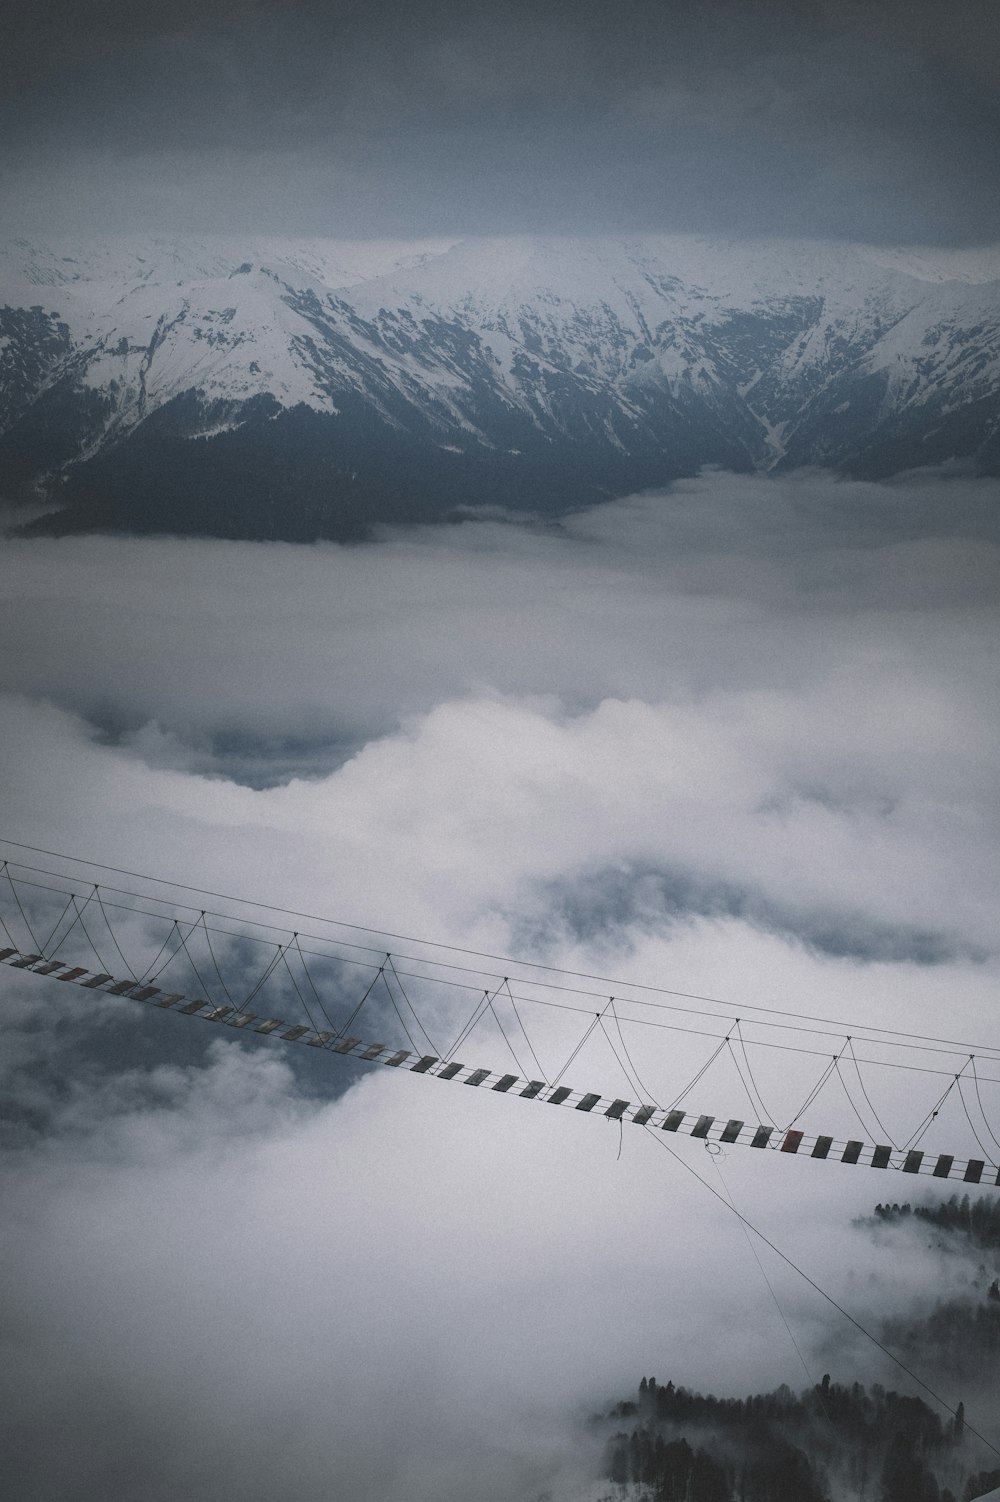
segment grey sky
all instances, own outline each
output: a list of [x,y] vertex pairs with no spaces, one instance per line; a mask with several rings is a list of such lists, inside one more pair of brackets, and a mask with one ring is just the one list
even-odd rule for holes
[[568,5],[332,5],[214,0],[208,5],[44,5],[21,9],[6,55],[7,97],[2,123],[8,146],[0,181],[11,226],[284,230],[345,235],[666,229],[960,242],[994,239],[1000,231],[995,187],[1000,141],[997,21],[988,0],[939,5],[797,3]]

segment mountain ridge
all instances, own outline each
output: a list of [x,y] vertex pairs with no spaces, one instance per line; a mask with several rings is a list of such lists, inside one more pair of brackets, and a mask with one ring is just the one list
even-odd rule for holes
[[[96,242],[88,247],[17,241],[0,248],[0,494],[60,507],[41,523],[49,529],[200,530],[228,535],[362,535],[373,522],[438,517],[467,504],[551,511],[662,483],[710,464],[751,471],[820,465],[873,478],[956,459],[991,474],[1000,470],[1000,249],[964,257],[810,242],[721,243],[681,235],[569,241],[529,238],[402,242],[236,240]],[[262,493],[247,475],[262,464],[267,473]]]

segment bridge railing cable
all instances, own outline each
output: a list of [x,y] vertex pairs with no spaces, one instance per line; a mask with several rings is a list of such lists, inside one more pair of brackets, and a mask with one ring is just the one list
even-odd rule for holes
[[[100,883],[5,857],[0,871],[0,924],[10,952],[8,963],[27,969],[33,962],[13,938],[18,923],[36,948],[31,952],[45,974],[75,957],[69,944],[75,933],[97,963],[104,982],[110,982],[103,932],[131,979],[113,983],[117,995],[147,983],[154,991],[185,965],[206,1003],[248,1027],[247,1007],[269,990],[281,1010],[296,1009],[319,1044],[343,1040],[366,1005],[382,1028],[397,1029],[409,1052],[447,1066],[475,1036],[482,1051],[501,1046],[521,1078],[525,1056],[505,1018],[508,1004],[541,1086],[555,1090],[578,1059],[599,1063],[596,1044],[652,1112],[665,1097],[674,1116],[696,1088],[722,1075],[725,1056],[759,1124],[791,1141],[837,1075],[847,1105],[862,1130],[862,1143],[877,1137],[890,1157],[915,1150],[955,1092],[984,1166],[993,1165],[1000,1139],[991,1124],[982,1088],[1000,1086],[1000,1078],[976,1070],[974,1052],[965,1051],[959,1071],[947,1065],[959,1055],[959,1042],[871,1027],[856,1041],[853,1032],[836,1032],[809,1014],[758,1010],[752,1018],[676,1003],[674,991],[657,998],[626,993],[602,997],[599,1009],[586,1005],[596,993],[569,983],[578,973],[544,965],[544,977],[531,976],[532,962],[519,964],[520,976],[490,976],[443,1056],[433,1040],[461,997],[475,991],[484,971],[422,952],[403,957],[390,950],[280,927],[270,919],[200,908],[180,899]],[[861,1075],[865,1069],[943,1076],[949,1083],[929,1108],[903,1102],[912,1127],[892,1133],[875,1103],[872,1079]],[[764,1059],[770,1053],[822,1060],[818,1076],[806,1080],[782,1113],[766,1104],[750,1053]],[[710,1049],[679,1089],[658,1078],[664,1066],[646,1049],[629,1050],[625,1026],[653,1041],[659,1032],[691,1040],[670,1067],[676,1073],[700,1037]],[[551,1080],[539,1061],[554,1050],[566,1060]],[[970,1069],[979,1126],[962,1087],[965,1072]],[[370,977],[359,1001],[350,976],[360,968]],[[268,950],[262,969],[250,962],[248,945]],[[811,1046],[817,1038],[838,1040],[836,1053]],[[126,950],[149,955],[148,963],[130,962]],[[100,915],[101,943],[87,912]],[[1000,1065],[1000,1049],[979,1056]],[[843,1070],[849,1056],[855,1084]],[[34,943],[44,931],[46,945]]]

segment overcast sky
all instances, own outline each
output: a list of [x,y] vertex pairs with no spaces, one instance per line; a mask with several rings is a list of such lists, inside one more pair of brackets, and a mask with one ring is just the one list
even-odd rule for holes
[[617,5],[545,3],[312,3],[308,0],[156,0],[146,5],[43,0],[17,9],[5,32],[1,184],[4,220],[14,229],[163,229],[330,233],[342,236],[670,230],[832,236],[881,241],[967,243],[994,240],[1000,231],[1000,33],[992,0],[776,0],[710,5],[683,0],[627,0]]
[[[997,1038],[996,531],[993,482],[926,475],[879,487],[814,475],[774,479],[712,474],[545,526],[491,519],[396,534],[364,549],[123,538],[6,540],[0,561],[4,640],[0,689],[7,837],[337,917],[725,998],[989,1043]],[[625,1395],[643,1373],[734,1394],[808,1379],[737,1224],[642,1131],[385,1070],[366,1075],[330,1057],[304,1081],[285,1047],[227,1043],[203,1025],[3,968],[4,1227],[0,1248],[6,1339],[0,1397],[10,1431],[10,1494],[254,1502],[344,1495],[398,1502],[581,1496],[573,1477],[597,1462],[574,1418]],[[885,1174],[733,1149],[721,1166],[683,1139],[677,1149],[702,1174],[716,1175],[779,1244],[864,1320],[933,1302],[943,1275],[920,1241],[881,1250],[848,1223],[901,1188]],[[767,1266],[812,1375],[898,1381],[777,1263]],[[895,1141],[907,1139],[940,1091],[939,1077],[871,1071],[866,1082]],[[705,1061],[705,1040],[669,1032],[655,1048],[631,1028],[636,1062],[655,1094],[669,1100]],[[757,1086],[786,1120],[815,1081],[816,1061],[762,1053]],[[690,1108],[748,1116],[741,1082],[722,1068],[689,1094]],[[597,1038],[566,1082],[630,1094]],[[967,1122],[952,1098],[927,1148],[974,1153]],[[826,1091],[809,1118],[813,1130],[841,1131],[845,1100]],[[951,1395],[988,1426],[991,1402],[970,1383]],[[1000,1085],[983,1086],[983,1103],[999,1133]],[[501,1062],[484,1035],[465,1061]]]

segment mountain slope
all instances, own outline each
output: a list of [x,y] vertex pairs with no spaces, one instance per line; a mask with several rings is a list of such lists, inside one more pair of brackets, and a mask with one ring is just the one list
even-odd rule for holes
[[324,241],[153,241],[60,248],[17,241],[0,251],[0,491],[8,497],[46,497],[63,508],[44,523],[58,531],[97,526],[292,537],[361,535],[373,521],[435,516],[459,506],[493,504],[552,511],[668,480],[711,463],[739,469],[822,465],[873,476],[958,457],[993,472],[1000,462],[1000,254],[944,261],[846,246],[783,242],[725,245],[685,236],[623,241],[494,240],[363,245]]

